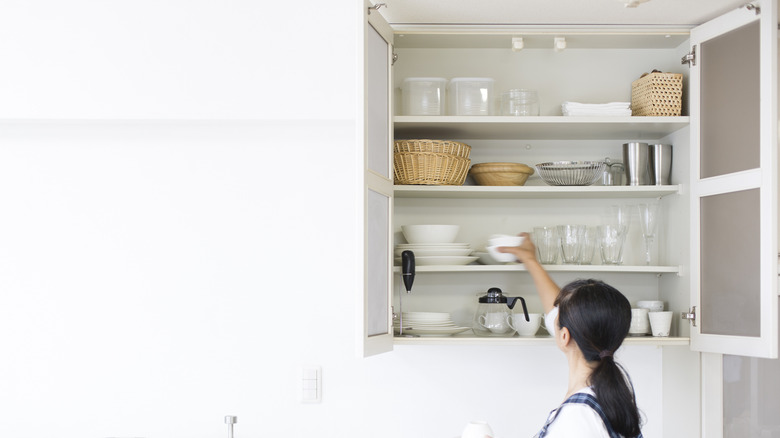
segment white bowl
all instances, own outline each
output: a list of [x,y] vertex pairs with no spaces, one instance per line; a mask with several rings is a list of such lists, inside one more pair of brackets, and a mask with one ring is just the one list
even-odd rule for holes
[[502,235],[492,235],[489,239],[489,246],[520,246],[522,243],[524,238],[522,236]]
[[[498,246],[490,246],[486,248],[491,257],[497,261],[501,263],[513,262],[517,260],[514,254],[508,253],[502,253],[497,250]],[[501,246],[506,246],[505,244]]]
[[649,312],[659,312],[664,310],[664,302],[655,300],[648,300],[644,301],[637,301],[637,308],[643,308],[648,309]]
[[402,225],[402,231],[408,243],[419,244],[454,243],[460,228],[458,225]]
[[[452,249],[416,249],[412,250],[416,257],[425,257],[448,256],[467,256],[471,255],[472,251],[470,248],[456,248]],[[400,257],[405,249],[401,248],[395,249],[395,256]]]

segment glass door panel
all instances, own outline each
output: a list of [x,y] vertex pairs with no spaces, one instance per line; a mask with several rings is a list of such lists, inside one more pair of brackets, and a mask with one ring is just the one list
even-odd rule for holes
[[367,132],[368,147],[367,154],[367,165],[368,169],[390,180],[390,150],[388,146],[388,137],[390,122],[389,75],[388,42],[371,25],[367,37],[368,47],[366,73],[369,79],[366,90]]
[[366,259],[367,269],[367,336],[388,335],[389,323],[389,305],[387,293],[391,286],[391,275],[388,269],[390,265],[389,254],[389,239],[390,225],[389,221],[390,207],[390,198],[373,190],[369,190],[368,198],[367,253],[371,256]]
[[701,332],[711,334],[749,336],[760,336],[760,269],[759,256],[760,252],[759,217],[759,196],[758,189],[709,196],[701,198],[701,317]]
[[759,98],[759,22],[755,21],[716,38],[703,42],[700,49],[701,69],[701,179],[751,169],[759,168]]

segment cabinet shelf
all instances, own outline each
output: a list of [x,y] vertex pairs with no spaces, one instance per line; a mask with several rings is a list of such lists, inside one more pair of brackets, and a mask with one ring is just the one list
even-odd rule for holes
[[[430,336],[410,337],[394,337],[394,345],[479,345],[483,346],[490,345],[504,345],[511,346],[534,345],[554,345],[554,339],[549,336],[523,337],[479,337],[472,334],[467,335],[459,335],[439,337]],[[634,337],[630,336],[624,339],[623,345],[636,346],[686,346],[690,345],[690,338],[686,337],[658,337],[646,336]]]
[[[680,274],[680,266],[656,266],[634,265],[563,265],[544,265],[545,270],[549,272],[575,272],[630,273],[663,274],[670,273]],[[489,272],[526,272],[526,268],[521,264],[506,264],[504,265],[447,265],[425,266],[416,266],[416,272],[421,273],[430,273],[459,272],[466,273]],[[394,266],[394,271],[400,274],[400,267]]]
[[495,116],[394,116],[395,139],[412,138],[455,139],[463,140],[478,139],[516,140],[520,139],[595,140],[659,139],[689,125],[689,116],[665,117],[615,116],[551,116],[529,117]]
[[394,196],[398,198],[441,198],[464,199],[545,199],[593,198],[656,198],[679,193],[680,185],[654,186],[515,186],[436,186],[414,185],[395,185],[394,190]]

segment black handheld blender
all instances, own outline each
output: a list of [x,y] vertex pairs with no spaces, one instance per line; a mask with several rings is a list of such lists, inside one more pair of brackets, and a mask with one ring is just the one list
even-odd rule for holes
[[[412,285],[414,281],[415,273],[415,259],[414,252],[409,250],[402,251],[402,277],[404,285],[406,289],[406,294],[411,293]],[[403,332],[404,328],[403,321],[403,314],[402,299],[403,293],[399,293],[399,326],[399,335],[404,336]]]

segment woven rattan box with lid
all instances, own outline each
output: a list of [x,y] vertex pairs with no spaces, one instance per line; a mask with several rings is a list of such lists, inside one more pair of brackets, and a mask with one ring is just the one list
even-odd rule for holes
[[408,185],[463,185],[470,165],[470,146],[459,142],[444,140],[417,139],[419,140],[396,140],[394,146],[394,164],[395,184]]
[[679,116],[681,112],[682,88],[682,74],[674,73],[653,72],[645,75],[632,82],[631,107],[633,116]]

